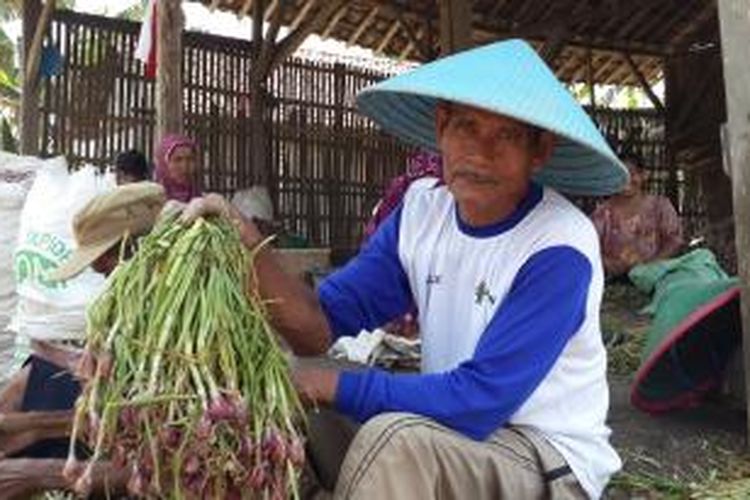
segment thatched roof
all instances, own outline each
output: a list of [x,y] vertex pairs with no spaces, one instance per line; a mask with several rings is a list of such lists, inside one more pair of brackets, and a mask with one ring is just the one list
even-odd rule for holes
[[[554,67],[561,79],[571,82],[586,81],[589,71],[597,83],[640,84],[634,65],[650,83],[662,78],[663,56],[688,50],[697,44],[719,43],[716,0],[473,0],[472,34],[475,42],[480,43],[511,37],[520,37],[532,41]],[[310,32],[372,49],[377,53],[403,59],[422,61],[434,58],[439,52],[438,4],[436,0],[268,0],[265,18],[269,20],[279,6],[283,4],[282,25],[295,29],[315,21]],[[204,4],[215,9],[232,11],[241,16],[251,14],[253,0],[199,0]]]

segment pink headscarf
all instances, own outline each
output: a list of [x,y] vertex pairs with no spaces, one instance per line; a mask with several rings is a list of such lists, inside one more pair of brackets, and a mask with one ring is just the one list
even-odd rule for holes
[[197,143],[193,140],[185,136],[176,134],[168,134],[163,137],[160,145],[157,149],[155,157],[155,164],[156,166],[154,176],[155,180],[164,187],[167,198],[183,202],[188,202],[193,198],[201,196],[201,190],[192,183],[184,183],[184,181],[177,179],[169,172],[168,163],[169,158],[176,148],[182,146],[186,146],[192,148],[197,157],[198,148]]
[[393,210],[398,206],[411,183],[418,179],[425,177],[435,177],[442,180],[442,161],[439,155],[426,150],[417,150],[411,154],[407,160],[406,172],[392,180],[386,189],[385,193],[376,207],[373,215],[366,225],[364,233],[364,242],[368,239]]

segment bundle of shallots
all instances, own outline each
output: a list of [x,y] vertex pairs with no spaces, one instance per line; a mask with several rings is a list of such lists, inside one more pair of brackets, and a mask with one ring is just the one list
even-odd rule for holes
[[[171,220],[161,221],[151,233],[142,239],[135,257],[119,265],[109,280],[107,289],[89,309],[86,351],[80,368],[88,380],[77,403],[69,458],[64,472],[82,494],[91,486],[93,464],[98,460],[109,460],[132,471],[127,490],[135,496],[166,498],[298,498],[298,479],[304,459],[303,436],[304,414],[289,377],[287,361],[269,325],[263,303],[248,286],[251,256],[241,243],[237,230],[224,220],[200,219],[188,227]],[[74,441],[81,440],[93,451],[88,462],[78,462],[74,454]]]

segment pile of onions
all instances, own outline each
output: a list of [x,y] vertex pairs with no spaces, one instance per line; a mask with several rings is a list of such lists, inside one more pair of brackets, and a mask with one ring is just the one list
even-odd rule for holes
[[[128,491],[134,496],[166,498],[298,498],[298,480],[304,460],[303,432],[304,413],[290,379],[287,360],[270,327],[262,300],[249,286],[252,256],[242,245],[236,228],[221,219],[199,219],[187,228],[171,219],[160,222],[148,236],[142,238],[135,257],[119,265],[108,281],[106,290],[89,309],[86,350],[80,368],[86,383],[78,401],[65,474],[79,493],[86,493],[91,486],[93,464],[100,459],[131,470]],[[76,439],[87,444],[93,452],[87,462],[78,461],[74,453]]]

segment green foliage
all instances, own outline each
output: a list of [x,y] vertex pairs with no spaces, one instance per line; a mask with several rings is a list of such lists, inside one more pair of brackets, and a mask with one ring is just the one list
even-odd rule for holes
[[0,4],[0,22],[5,22],[13,20],[20,16],[23,0],[3,0]]
[[10,69],[14,67],[14,58],[15,46],[13,42],[0,26],[0,70],[8,71]]
[[18,140],[14,137],[11,125],[7,119],[3,117],[0,121],[0,150],[16,153],[18,152]]

